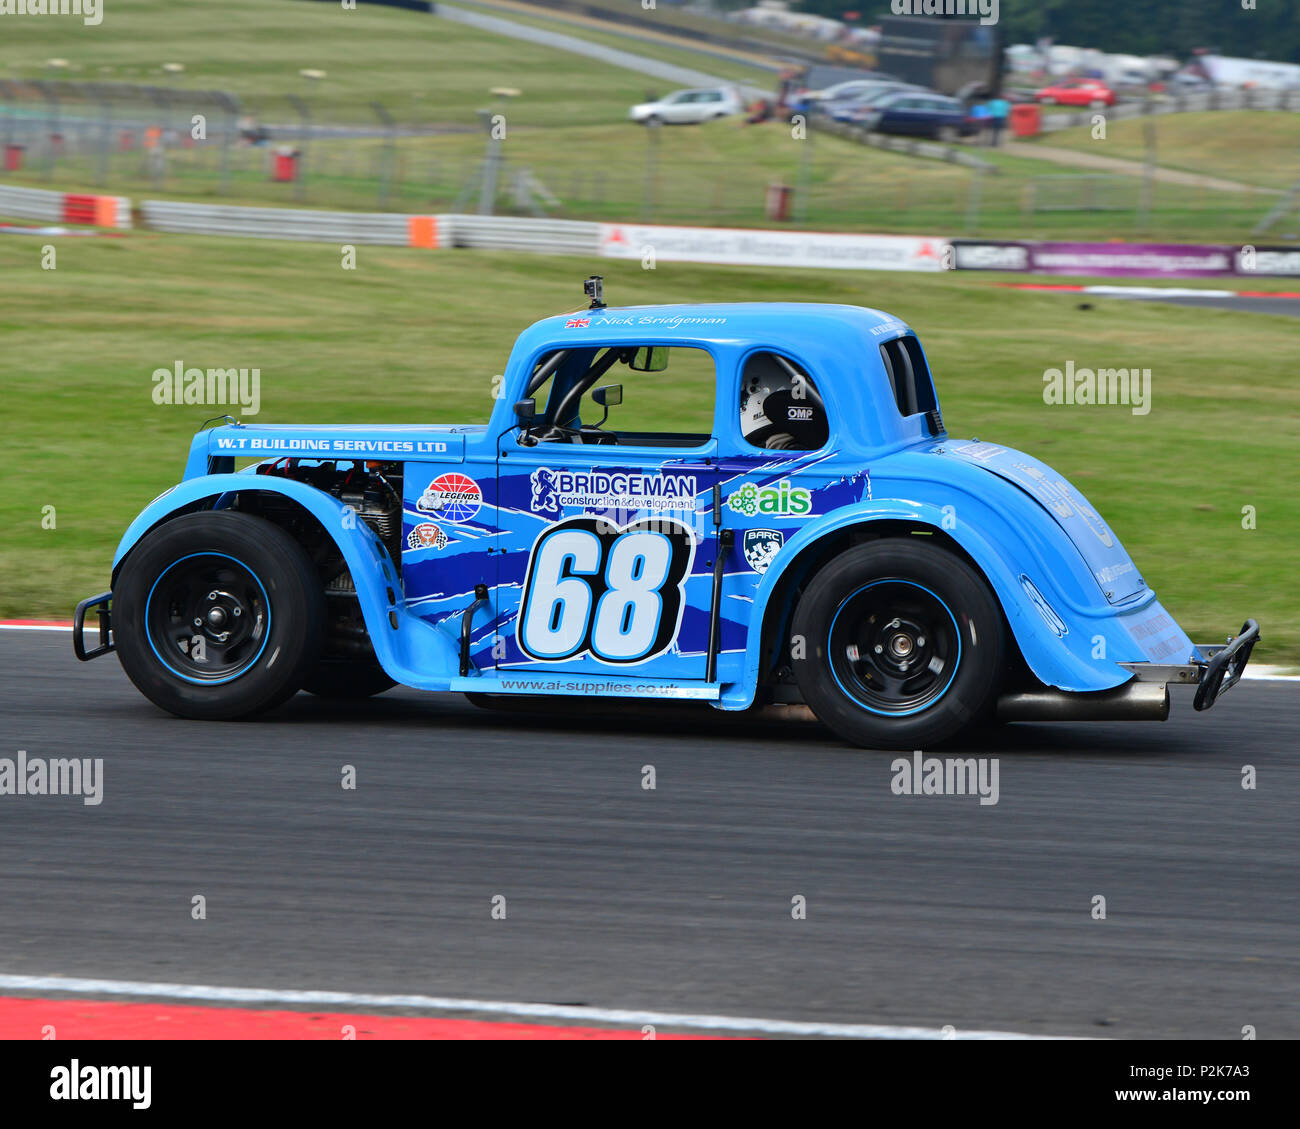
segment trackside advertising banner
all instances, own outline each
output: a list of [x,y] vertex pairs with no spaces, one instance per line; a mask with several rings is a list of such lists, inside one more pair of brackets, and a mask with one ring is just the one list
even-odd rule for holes
[[601,224],[600,237],[601,255],[613,258],[729,264],[869,270],[936,271],[944,270],[943,257],[947,241],[938,237],[893,236],[620,224]]
[[1177,278],[1273,276],[1300,276],[1300,248],[1223,245],[984,241],[954,239],[954,268],[964,270],[993,270],[1078,276]]

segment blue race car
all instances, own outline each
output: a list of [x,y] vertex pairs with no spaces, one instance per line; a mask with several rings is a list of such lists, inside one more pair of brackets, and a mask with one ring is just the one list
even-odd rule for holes
[[[113,563],[111,590],[78,605],[73,643],[83,660],[114,650],[137,688],[163,709],[188,718],[233,719],[268,710],[302,689],[334,696],[368,696],[394,685],[481,695],[555,695],[704,700],[724,710],[800,701],[846,740],[868,747],[923,748],[983,719],[1164,719],[1170,683],[1194,685],[1198,710],[1239,679],[1260,632],[1252,619],[1226,647],[1195,646],[1159,602],[1111,529],[1071,484],[1035,457],[989,443],[947,437],[923,347],[907,324],[881,311],[833,304],[732,304],[607,308],[590,278],[591,308],[541,320],[518,337],[489,423],[459,426],[263,426],[227,421],[195,435],[182,481],[149,504],[124,533]],[[84,622],[92,610],[99,618],[99,644],[88,650]]]

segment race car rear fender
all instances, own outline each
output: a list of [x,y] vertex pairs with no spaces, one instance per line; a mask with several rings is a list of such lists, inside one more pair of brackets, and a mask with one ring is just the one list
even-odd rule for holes
[[[851,528],[883,522],[902,522],[914,528],[930,530],[954,541],[979,569],[999,600],[1012,634],[1031,672],[1046,685],[1075,693],[1110,689],[1131,680],[1132,674],[1117,664],[1143,661],[1148,658],[1124,624],[1164,614],[1151,590],[1119,608],[1100,603],[1086,608],[1062,595],[1050,562],[1041,563],[1041,544],[1059,541],[1060,569],[1078,568],[1068,555],[1076,552],[1064,536],[1056,537],[1044,523],[1045,540],[1035,549],[1015,535],[1008,523],[995,521],[997,538],[987,537],[973,522],[946,523],[943,509],[935,504],[896,500],[882,500],[836,511],[813,522],[788,541],[784,550],[765,574],[754,597],[754,622],[766,622],[770,605],[773,616],[784,610],[771,604],[783,578],[817,553],[818,543]],[[730,687],[719,702],[723,709],[744,709],[753,702],[764,661],[762,633],[754,630],[747,641],[743,681]]]
[[403,684],[445,689],[445,682],[458,675],[459,651],[450,636],[406,611],[400,581],[385,546],[365,522],[356,520],[354,513],[334,497],[307,484],[289,479],[235,473],[203,476],[185,481],[154,500],[129,526],[116,551],[113,566],[114,582],[124,561],[147,532],[199,502],[211,502],[213,509],[229,508],[237,494],[261,493],[282,495],[313,515],[338,547],[351,574],[376,657],[390,677]]

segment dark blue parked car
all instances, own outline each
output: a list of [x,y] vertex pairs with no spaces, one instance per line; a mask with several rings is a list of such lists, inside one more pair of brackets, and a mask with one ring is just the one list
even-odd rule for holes
[[956,140],[960,136],[969,136],[977,131],[979,124],[968,116],[962,103],[956,99],[924,91],[894,91],[852,110],[849,120],[880,133],[925,137],[946,141]]

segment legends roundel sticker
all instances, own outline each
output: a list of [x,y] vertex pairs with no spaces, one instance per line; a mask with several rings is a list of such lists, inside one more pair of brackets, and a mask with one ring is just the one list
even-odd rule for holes
[[482,503],[482,492],[478,483],[465,475],[453,472],[439,476],[431,482],[417,502],[417,509],[430,514],[441,520],[453,523],[462,523],[470,520],[478,514]]

